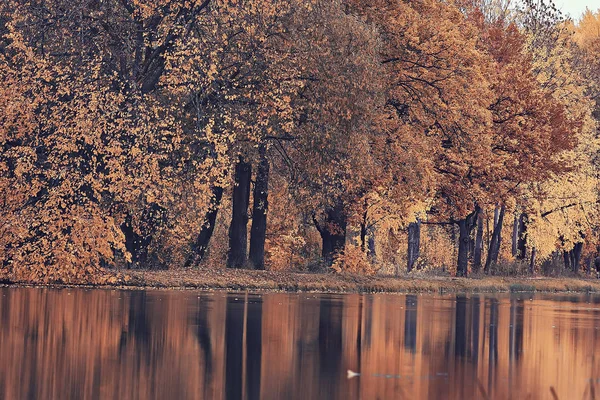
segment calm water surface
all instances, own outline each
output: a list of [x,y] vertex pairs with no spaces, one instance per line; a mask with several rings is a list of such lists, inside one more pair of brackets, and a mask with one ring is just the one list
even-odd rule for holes
[[[551,389],[559,399],[592,399],[600,390],[600,296],[479,295],[461,296],[380,295],[250,294],[189,291],[127,291],[19,288],[0,288],[0,399],[409,399],[521,399],[552,399]],[[347,370],[361,373],[349,380]]]

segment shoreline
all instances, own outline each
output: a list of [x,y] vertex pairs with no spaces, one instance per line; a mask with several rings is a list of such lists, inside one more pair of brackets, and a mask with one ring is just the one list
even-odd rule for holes
[[70,287],[134,290],[212,290],[235,291],[281,292],[358,293],[417,293],[442,294],[465,293],[463,294],[520,292],[527,293],[600,293],[600,280],[583,277],[523,277],[479,276],[467,278],[459,278],[448,276],[429,276],[422,274],[399,276],[370,276],[328,273],[287,272],[219,269],[201,269],[199,270],[168,270],[164,271],[134,270],[121,273],[114,283],[96,284],[82,283],[39,283],[15,281],[6,276],[0,278],[0,286],[65,288]]

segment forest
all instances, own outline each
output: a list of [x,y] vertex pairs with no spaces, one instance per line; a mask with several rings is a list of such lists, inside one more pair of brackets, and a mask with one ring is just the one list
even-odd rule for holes
[[600,95],[600,11],[589,10],[576,21],[567,18],[548,0],[145,0],[3,0],[0,9],[0,275],[22,282],[101,283],[114,272],[135,269],[210,269],[233,268],[390,275],[441,274],[460,276],[506,275],[578,275],[595,270],[600,254],[599,145]]

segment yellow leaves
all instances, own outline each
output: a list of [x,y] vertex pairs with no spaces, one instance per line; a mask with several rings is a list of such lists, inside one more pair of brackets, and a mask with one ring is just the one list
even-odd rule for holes
[[352,245],[346,245],[344,252],[336,257],[331,268],[338,273],[347,272],[357,274],[373,275],[377,272],[377,268],[371,263],[369,261],[365,252],[360,249],[360,247]]
[[574,33],[573,38],[578,45],[584,48],[590,48],[596,45],[600,37],[600,10],[592,11],[594,10],[587,9],[582,16],[574,29]]

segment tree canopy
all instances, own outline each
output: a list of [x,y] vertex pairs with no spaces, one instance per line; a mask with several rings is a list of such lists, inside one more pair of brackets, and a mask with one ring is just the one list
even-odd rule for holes
[[[41,282],[77,282],[110,280],[112,270],[126,268],[177,268],[219,264],[262,269],[330,267],[358,272],[399,273],[401,264],[446,268],[460,275],[478,271],[485,252],[487,273],[501,260],[528,260],[532,272],[562,252],[577,261],[583,253],[590,264],[598,254],[598,124],[600,109],[600,12],[587,11],[577,23],[566,19],[550,2],[525,0],[514,6],[505,1],[469,0],[333,0],[213,0],[159,1],[123,0],[45,1],[5,0],[0,7],[0,270],[18,280]],[[500,239],[513,228],[512,256]],[[514,216],[514,224],[502,224],[505,216]]]

